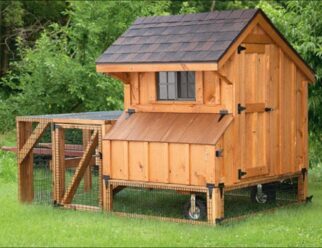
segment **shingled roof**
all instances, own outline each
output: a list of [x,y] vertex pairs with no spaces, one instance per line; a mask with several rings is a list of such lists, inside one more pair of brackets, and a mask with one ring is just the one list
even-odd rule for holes
[[97,64],[122,63],[160,63],[191,62],[217,62],[244,29],[251,21],[259,10],[255,9],[250,9],[246,10],[218,11],[203,13],[182,15],[166,16],[155,16],[138,18],[127,31],[114,42],[102,55],[97,61]]

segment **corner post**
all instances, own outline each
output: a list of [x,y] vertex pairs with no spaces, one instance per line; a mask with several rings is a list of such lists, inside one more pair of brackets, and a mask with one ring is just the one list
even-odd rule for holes
[[223,186],[214,187],[216,186],[212,184],[207,184],[208,189],[207,194],[207,219],[209,224],[216,224],[214,225],[220,224],[224,217],[224,190]]
[[298,178],[298,189],[297,200],[300,202],[305,202],[308,196],[308,170],[305,168],[303,168],[301,172],[301,174]]
[[54,188],[53,186],[54,192],[54,202],[61,204],[65,191],[65,140],[64,129],[58,126],[57,124],[53,123],[52,126],[52,152],[53,176]]
[[33,184],[33,154],[31,151],[23,161],[19,162],[21,157],[21,151],[23,147],[27,142],[33,131],[32,126],[32,122],[22,121],[17,120],[16,124],[17,132],[17,149],[18,171],[18,184],[19,186],[18,190],[19,198],[20,202],[27,203],[31,203],[34,197]]

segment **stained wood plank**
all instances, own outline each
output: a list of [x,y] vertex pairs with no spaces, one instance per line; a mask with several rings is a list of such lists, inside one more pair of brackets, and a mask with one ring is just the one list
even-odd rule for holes
[[203,104],[204,100],[203,92],[204,82],[204,77],[203,72],[197,72],[199,71],[195,72],[195,93],[196,103],[199,104]]
[[245,39],[244,41],[243,39],[243,43],[261,44],[271,44],[272,42],[271,38],[265,34],[257,34],[251,33],[253,34],[249,34]]
[[111,177],[115,179],[121,179],[128,180],[129,178],[128,157],[128,142],[126,141],[112,141],[111,144]]
[[170,143],[169,146],[169,181],[170,183],[179,184],[189,184],[189,161],[189,144],[174,144]]
[[244,44],[245,49],[246,47],[245,53],[247,54],[256,53],[261,54],[265,53],[265,45],[261,44],[254,44],[246,43],[248,44]]
[[129,142],[128,154],[129,170],[129,178],[130,180],[139,181],[148,181],[149,177],[148,178],[149,168],[149,146],[148,142]]
[[191,145],[190,148],[190,184],[193,185],[204,186],[208,183],[215,183],[215,147],[213,146],[199,145]]
[[139,74],[138,72],[133,72],[130,74],[131,86],[131,103],[135,105],[140,103],[140,96]]
[[158,143],[153,142],[149,143],[149,180],[152,182],[164,183],[168,183],[169,181],[169,158],[168,143]]

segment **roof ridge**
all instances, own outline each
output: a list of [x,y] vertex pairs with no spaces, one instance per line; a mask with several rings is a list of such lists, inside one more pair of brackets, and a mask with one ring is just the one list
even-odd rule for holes
[[[236,19],[240,18],[243,14],[243,13],[240,16],[236,15],[234,17],[228,16],[223,16],[225,15],[220,16],[220,13],[224,13],[231,12],[230,15],[234,14],[238,12],[252,12],[254,14],[261,10],[258,8],[253,8],[251,9],[246,9],[224,10],[218,10],[206,12],[190,13],[186,14],[174,15],[168,15],[148,16],[138,17],[133,23],[132,25],[156,23],[162,21],[160,20],[158,19],[168,19],[166,20],[161,20],[164,22],[166,22],[193,21],[189,18],[194,17],[198,17],[199,15],[199,18],[203,17],[210,18],[207,20],[215,19],[219,20],[220,19],[237,18]],[[246,19],[249,17],[247,16],[244,18]],[[203,20],[205,19],[200,19]]]

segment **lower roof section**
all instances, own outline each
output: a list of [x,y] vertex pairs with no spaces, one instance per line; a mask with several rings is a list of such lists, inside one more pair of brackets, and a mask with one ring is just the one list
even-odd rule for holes
[[206,113],[156,113],[138,112],[130,115],[126,113],[123,113],[111,130],[104,138],[106,140],[137,141],[155,142],[178,143],[215,145],[232,121],[234,116],[230,115],[225,115]]
[[39,115],[23,116],[18,116],[17,119],[19,121],[36,121],[34,122],[43,121],[58,122],[65,123],[88,124],[101,124],[107,122],[116,121],[122,113],[122,111],[99,111],[95,112],[86,112],[74,113],[52,114]]

